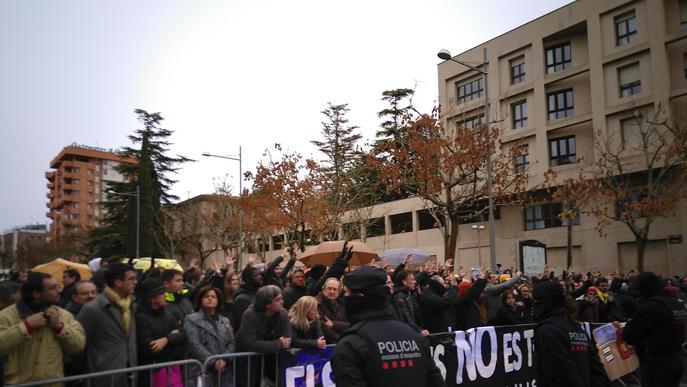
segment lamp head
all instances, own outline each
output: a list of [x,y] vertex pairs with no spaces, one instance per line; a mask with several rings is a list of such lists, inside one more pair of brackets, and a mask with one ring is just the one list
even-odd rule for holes
[[212,156],[211,154],[207,152],[203,152],[202,155],[203,156],[207,157],[211,157]]
[[452,57],[450,51],[445,49],[441,49],[437,54],[438,57],[443,60],[450,60]]

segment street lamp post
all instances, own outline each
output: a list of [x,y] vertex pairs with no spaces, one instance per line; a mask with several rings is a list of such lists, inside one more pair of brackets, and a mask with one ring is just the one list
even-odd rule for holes
[[[208,157],[212,157],[230,160],[234,161],[238,161],[239,165],[239,197],[242,193],[242,149],[239,145],[239,151],[238,155],[217,155],[206,152],[202,153],[203,156]],[[242,260],[243,242],[243,216],[241,211],[239,209],[239,242],[238,257],[239,267],[243,264]]]
[[481,234],[480,236],[481,231],[485,229],[485,225],[472,225],[471,229],[477,231],[478,251],[478,257],[479,265],[482,266],[481,251]]
[[136,224],[136,254],[135,258],[140,258],[140,186],[137,184],[135,192],[125,192],[123,193],[111,192],[108,194],[114,195],[129,196],[136,197],[136,217],[137,215]]
[[[490,250],[490,263],[491,269],[495,269],[496,265],[495,235],[494,218],[493,183],[491,161],[491,150],[488,146],[487,150],[486,161],[488,205],[488,226]],[[486,130],[486,138],[490,138],[489,103],[487,77],[488,79],[488,71],[487,48],[483,47],[483,54],[484,58],[483,63],[478,65],[482,69],[453,58],[448,50],[443,49],[438,52],[437,56],[443,60],[449,60],[467,67],[482,74],[484,86],[484,90],[485,106],[484,111]]]

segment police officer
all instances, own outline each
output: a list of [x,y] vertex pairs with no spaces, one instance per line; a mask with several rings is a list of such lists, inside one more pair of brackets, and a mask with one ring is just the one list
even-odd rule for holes
[[651,272],[641,272],[632,283],[631,289],[639,293],[641,303],[634,315],[627,323],[623,331],[623,340],[628,344],[636,346],[640,362],[641,383],[643,387],[658,386],[666,387],[678,386],[682,376],[683,368],[679,355],[685,336],[685,324],[687,320],[687,311],[684,302],[666,293],[658,276]]
[[564,386],[574,387],[601,386],[609,386],[610,383],[598,358],[598,353],[589,336],[577,320],[577,309],[574,301],[565,295],[563,287],[559,283],[547,280],[539,283],[534,287],[533,296],[535,303],[535,318],[538,324],[535,331],[535,351],[537,363],[537,386],[543,387]]
[[393,319],[387,307],[391,294],[386,284],[386,271],[370,266],[365,266],[344,275],[345,291],[344,304],[347,316],[352,326],[344,332],[334,351],[331,363],[337,387],[362,386],[445,386],[443,379],[432,359],[428,342],[405,323]]

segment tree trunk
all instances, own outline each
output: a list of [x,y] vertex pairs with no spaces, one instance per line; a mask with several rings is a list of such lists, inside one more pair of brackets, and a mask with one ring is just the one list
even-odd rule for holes
[[445,248],[445,255],[445,260],[454,259],[455,263],[455,256],[457,244],[458,234],[458,230],[459,222],[451,220],[450,221],[449,232],[445,236],[445,247],[447,243],[448,244],[447,249]]
[[642,238],[641,237],[636,239],[637,251],[637,270],[640,272],[644,271],[644,257],[645,249],[647,244],[647,240],[644,236],[644,238]]

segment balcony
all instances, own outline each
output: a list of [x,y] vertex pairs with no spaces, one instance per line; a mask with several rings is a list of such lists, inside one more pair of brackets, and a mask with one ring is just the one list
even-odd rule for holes
[[48,212],[45,214],[47,218],[53,219],[54,216],[52,212]]
[[45,177],[50,181],[54,181],[56,174],[54,171],[49,171],[51,172],[45,172]]

